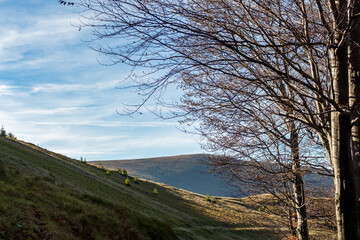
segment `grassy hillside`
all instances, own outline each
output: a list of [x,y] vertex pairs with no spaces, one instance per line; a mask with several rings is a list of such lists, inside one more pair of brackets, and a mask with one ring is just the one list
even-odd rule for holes
[[[116,172],[106,172],[95,167],[43,149],[28,143],[0,138],[0,239],[132,239],[197,239],[201,240],[220,239],[224,240],[247,239],[280,239],[287,235],[287,231],[283,226],[286,219],[261,210],[264,202],[255,202],[250,198],[237,199],[231,198],[211,198],[211,201],[205,201],[203,195],[195,194],[166,185],[142,180],[138,184],[134,183],[134,179],[130,177],[131,187],[125,184],[126,177]],[[324,232],[322,228],[318,228],[316,224],[312,224],[312,236],[327,236],[328,232]],[[153,194],[154,187],[159,191],[157,195]],[[277,206],[275,201],[272,205]]]
[[[109,175],[93,166],[48,151],[27,143],[0,138],[0,239],[269,239],[268,234],[272,234],[268,227],[253,227],[255,223],[248,220],[252,218],[251,214],[259,214],[255,211],[249,210],[240,204],[234,204],[221,199],[216,203],[204,202],[204,196],[196,195],[167,186],[149,182],[142,181],[137,185],[130,176],[131,186],[125,184],[125,177],[113,171]],[[158,189],[159,195],[153,195],[154,186]],[[224,214],[224,209],[228,209],[228,213]],[[249,211],[249,216],[244,214]]]
[[115,170],[119,168],[122,169],[126,169],[130,175],[154,181],[163,183],[193,192],[206,195],[208,193],[215,196],[230,196],[227,186],[223,182],[221,178],[209,172],[208,167],[201,163],[206,160],[209,155],[203,154],[194,154],[190,155],[184,155],[165,157],[149,158],[130,160],[93,161],[88,163],[97,166],[101,163],[105,167],[109,169]]

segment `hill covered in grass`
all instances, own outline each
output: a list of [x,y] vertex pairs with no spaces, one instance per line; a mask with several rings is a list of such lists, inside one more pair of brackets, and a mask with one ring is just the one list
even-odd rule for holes
[[[0,239],[62,239],[120,239],[124,240],[149,239],[217,240],[278,239],[288,236],[288,231],[285,227],[286,218],[262,210],[267,203],[266,209],[282,209],[277,204],[276,200],[256,201],[252,198],[230,198],[210,197],[207,202],[204,195],[196,194],[167,185],[143,180],[135,183],[133,178],[128,175],[130,186],[125,183],[127,177],[116,172],[98,168],[36,146],[32,144],[0,137]],[[320,238],[328,235],[319,221],[309,219],[312,236]],[[262,196],[256,199],[265,199],[270,197]],[[156,187],[158,194],[153,194]],[[325,205],[320,201],[320,206]]]
[[[250,220],[256,212],[238,203],[234,204],[225,199],[218,198],[216,203],[204,201],[204,196],[190,193],[172,187],[145,181],[141,181],[137,185],[130,176],[131,187],[125,184],[126,177],[116,172],[105,172],[94,167],[24,142],[0,138],[0,239],[269,239],[269,235],[273,234],[270,227],[263,227],[255,226]],[[158,195],[152,194],[155,187],[158,191]],[[244,214],[249,211],[249,215]]]
[[190,155],[184,155],[153,158],[148,158],[129,160],[92,161],[88,163],[97,167],[101,163],[106,168],[114,170],[121,169],[126,169],[130,175],[153,181],[167,184],[179,188],[204,195],[208,194],[216,196],[230,196],[230,192],[229,190],[220,177],[210,173],[207,167],[202,162],[206,161],[209,156],[205,154],[194,154]]

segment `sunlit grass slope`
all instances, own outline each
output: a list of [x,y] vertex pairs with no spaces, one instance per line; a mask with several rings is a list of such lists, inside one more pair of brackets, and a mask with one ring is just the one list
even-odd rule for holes
[[[125,184],[126,177],[114,171],[109,174],[94,167],[24,142],[0,138],[0,239],[225,239],[270,239],[271,229],[270,222],[256,223],[262,219],[262,214],[245,207],[240,200],[217,198],[215,203],[204,201],[204,196],[191,193],[164,185],[142,180],[137,185],[130,176],[131,187]],[[152,190],[156,187],[159,193],[155,195]]]

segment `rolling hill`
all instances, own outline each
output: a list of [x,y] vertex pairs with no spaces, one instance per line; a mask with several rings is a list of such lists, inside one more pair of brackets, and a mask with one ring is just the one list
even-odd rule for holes
[[192,192],[205,195],[208,194],[215,196],[230,196],[230,192],[220,177],[208,172],[208,167],[201,163],[207,159],[208,155],[204,154],[194,154],[190,155],[184,155],[165,157],[151,158],[147,158],[131,160],[92,161],[88,163],[97,167],[101,163],[106,168],[114,170],[121,169],[126,169],[130,175],[157,182],[163,183]]
[[[8,240],[37,239],[57,239],[61,240],[84,239],[90,240],[95,239],[119,239],[124,240],[149,239],[160,240],[164,239],[199,240],[223,239],[221,240],[281,239],[289,234],[285,227],[286,218],[262,211],[264,204],[270,209],[277,209],[277,202],[269,196],[258,196],[257,201],[253,198],[229,198],[213,197],[206,202],[204,195],[196,194],[167,185],[144,180],[135,183],[133,178],[129,176],[130,186],[124,183],[127,177],[116,172],[98,168],[36,146],[30,143],[0,137],[0,239]],[[312,223],[310,218],[311,234],[319,238],[328,235],[329,231],[320,226],[318,221]],[[153,193],[154,187],[158,190],[158,194]],[[324,206],[322,199],[319,205]]]
[[[32,144],[8,139],[0,138],[0,239],[268,239],[268,234],[272,232],[266,227],[253,228],[253,223],[247,223],[244,218],[240,221],[239,214],[243,212],[256,212],[242,205],[231,203],[237,200],[220,200],[215,204],[204,201],[204,196],[190,193],[167,186],[150,182],[142,181],[138,184],[133,182],[133,178],[129,177],[132,186],[125,185],[125,177],[115,172],[106,173],[94,167],[38,147]],[[229,215],[222,217],[223,207],[229,208]],[[155,187],[158,189],[159,195],[152,194]]]

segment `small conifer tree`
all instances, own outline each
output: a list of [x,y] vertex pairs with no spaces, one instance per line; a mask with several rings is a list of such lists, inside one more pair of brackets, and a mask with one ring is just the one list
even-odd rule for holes
[[211,202],[211,199],[208,192],[205,198],[205,201]]
[[137,176],[134,178],[134,183],[139,184],[139,180]]
[[125,183],[126,185],[131,186],[131,182],[130,182],[129,178],[126,178]]
[[122,175],[127,176],[128,176],[126,169],[123,169],[122,171]]
[[86,158],[83,158],[81,155],[80,160],[81,163],[86,163]]
[[110,170],[106,170],[106,175],[111,175],[111,171]]
[[3,126],[2,126],[0,130],[0,137],[6,137],[6,131]]
[[120,174],[122,174],[122,170],[119,168],[117,168],[117,172]]
[[156,186],[153,190],[153,194],[156,195],[160,194],[159,193],[157,189],[156,190]]

